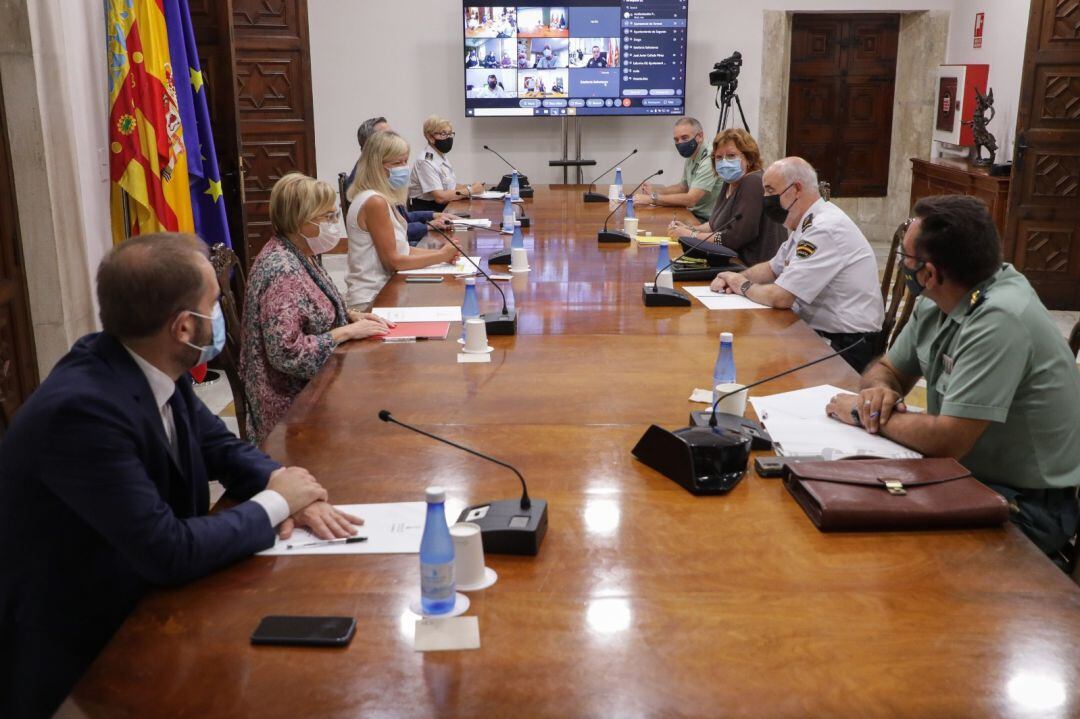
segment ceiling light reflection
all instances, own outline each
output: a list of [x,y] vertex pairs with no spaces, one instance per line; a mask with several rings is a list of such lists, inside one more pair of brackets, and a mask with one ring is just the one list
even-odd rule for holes
[[1045,674],[1021,673],[1010,679],[1007,685],[1007,691],[1010,699],[1016,704],[1026,710],[1044,712],[1062,707],[1065,703],[1067,698],[1064,682],[1059,678]]
[[588,499],[584,512],[584,519],[587,531],[593,534],[606,535],[612,534],[618,529],[621,518],[621,511],[616,501],[607,499]]
[[586,619],[589,626],[592,631],[599,634],[610,634],[624,631],[629,628],[632,616],[628,598],[605,598],[590,601],[587,610]]

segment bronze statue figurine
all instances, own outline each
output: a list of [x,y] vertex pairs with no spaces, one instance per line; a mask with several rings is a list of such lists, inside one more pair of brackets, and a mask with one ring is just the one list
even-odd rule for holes
[[[973,164],[979,166],[993,166],[997,149],[996,139],[987,129],[996,112],[993,106],[994,101],[992,87],[984,96],[976,85],[975,89],[976,105],[972,120],[962,122],[972,127],[975,144],[973,151]],[[984,160],[981,156],[981,151],[984,146],[990,156]]]

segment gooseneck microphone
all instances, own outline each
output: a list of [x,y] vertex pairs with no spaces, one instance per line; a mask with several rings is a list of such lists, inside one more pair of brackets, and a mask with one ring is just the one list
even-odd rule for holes
[[609,198],[605,195],[593,191],[598,181],[613,170],[638,152],[636,147],[631,153],[616,163],[610,168],[598,176],[590,183],[589,188],[583,195],[583,202],[606,202]]
[[449,243],[457,249],[466,260],[476,268],[499,293],[502,299],[502,308],[501,313],[485,313],[480,316],[484,319],[488,335],[511,335],[516,334],[516,311],[508,310],[506,295],[500,286],[476,263],[472,259],[463,248],[451,239],[449,235],[431,223],[427,223],[430,228],[439,234]]
[[522,490],[520,500],[504,500],[467,507],[458,518],[458,522],[472,522],[480,525],[484,552],[523,555],[536,555],[547,529],[547,501],[540,499],[530,500],[524,477],[516,468],[509,464],[396,419],[387,409],[378,411],[378,417],[381,421],[395,424],[419,434],[499,465],[512,471],[518,477]]
[[[696,241],[691,236],[690,241],[692,247],[670,261],[656,273],[652,288],[643,288],[643,302],[645,306],[690,306],[691,300],[673,288],[660,288],[658,282],[660,275],[692,250],[697,249],[703,244],[709,241],[709,236]],[[736,213],[715,230],[713,234],[721,233],[725,231],[742,218],[742,213]]]
[[[512,164],[504,157],[494,149],[487,145],[482,145],[483,149],[494,154],[509,167],[518,174],[519,184],[519,193],[522,198],[533,197],[533,189],[529,184],[528,177]],[[511,176],[505,174],[496,187],[496,191],[505,192],[510,190]]]
[[624,199],[620,201],[606,218],[602,229],[598,234],[598,242],[629,242],[631,239],[629,235],[621,231],[608,231],[608,224],[611,218],[625,203],[631,199],[636,191],[652,178],[663,174],[664,170],[660,169],[640,182],[631,193],[626,193]]
[[853,343],[842,349],[798,366],[781,372],[745,386],[740,389],[725,393],[716,398],[712,406],[708,426],[714,429],[717,425],[717,408],[720,402],[726,398],[760,385],[771,381],[824,361],[842,354],[858,346],[866,341],[866,337],[862,337]]

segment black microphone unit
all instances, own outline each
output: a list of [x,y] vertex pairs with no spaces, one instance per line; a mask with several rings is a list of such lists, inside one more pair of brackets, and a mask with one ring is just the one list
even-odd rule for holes
[[381,421],[396,424],[417,433],[446,444],[509,469],[517,475],[523,489],[520,500],[503,500],[466,507],[458,517],[458,522],[471,522],[480,526],[483,548],[485,553],[536,556],[548,527],[547,504],[546,500],[529,498],[524,478],[517,469],[506,463],[395,419],[388,410],[379,410],[378,416]]
[[[751,449],[769,449],[773,444],[759,424],[745,418],[716,411],[719,402],[725,398],[842,354],[864,342],[864,337],[848,347],[722,395],[715,400],[711,410],[691,413],[691,425],[673,432],[652,424],[632,450],[632,454],[640,461],[696,495],[723,494],[730,490],[743,478]],[[705,426],[695,426],[700,419],[694,415],[704,415]]]
[[[494,252],[486,258],[488,265],[511,265],[511,249],[505,249]],[[482,231],[488,232],[502,236],[509,234],[500,230],[496,230],[489,228],[467,227],[469,231],[477,232]],[[510,234],[512,238],[512,233],[508,233]]]
[[487,335],[516,335],[516,310],[508,310],[506,297],[501,287],[477,264],[471,258],[465,251],[444,232],[428,222],[430,228],[442,235],[450,244],[459,250],[464,258],[478,270],[499,293],[502,298],[502,311],[497,313],[485,313],[480,316],[485,322]]
[[[518,173],[519,189],[519,193],[522,198],[531,198],[534,194],[533,188],[529,184],[528,177],[519,170],[507,160],[499,153],[487,145],[483,145],[483,149],[494,154],[513,170]],[[495,190],[501,192],[508,192],[512,181],[512,174],[505,174],[500,182],[495,186]]]
[[598,234],[598,242],[604,243],[611,242],[629,243],[632,238],[627,234],[620,230],[608,230],[608,223],[613,215],[629,200],[632,198],[634,193],[649,180],[664,173],[662,168],[646,178],[634,188],[632,192],[626,194],[624,199],[618,203],[605,220],[603,228]]
[[583,195],[583,201],[587,203],[592,202],[606,202],[610,199],[605,195],[592,190],[600,179],[620,165],[639,151],[636,147],[631,153],[600,175],[595,178],[589,186],[590,191],[586,191]]
[[[650,307],[659,306],[690,306],[692,300],[673,288],[662,288],[658,286],[658,279],[661,274],[689,252],[688,250],[669,262],[655,275],[652,288],[643,287],[642,294],[644,306]],[[741,213],[736,213],[718,228],[715,232],[722,232],[742,218]],[[701,243],[706,242],[709,238],[703,238],[694,242]]]

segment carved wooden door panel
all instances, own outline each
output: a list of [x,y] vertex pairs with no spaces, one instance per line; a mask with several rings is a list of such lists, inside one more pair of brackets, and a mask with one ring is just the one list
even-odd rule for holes
[[9,140],[3,103],[3,91],[0,85],[0,436],[4,432],[14,413],[38,384],[35,353],[27,298],[25,273],[22,261],[13,178],[10,161]]
[[803,156],[816,168],[821,179],[830,182],[836,197],[884,196],[887,192],[899,19],[897,15],[796,14],[793,20],[792,35],[787,154]]
[[312,176],[316,175],[307,6],[306,0],[232,0],[233,45],[245,223],[243,241],[245,262],[248,267],[271,234],[269,215],[269,195],[275,182],[289,171],[298,171]]
[[1006,231],[1003,240],[1004,256],[1028,277],[1049,309],[1080,309],[1080,3],[1075,0],[1032,0],[1017,122],[1013,177],[1009,195]]

